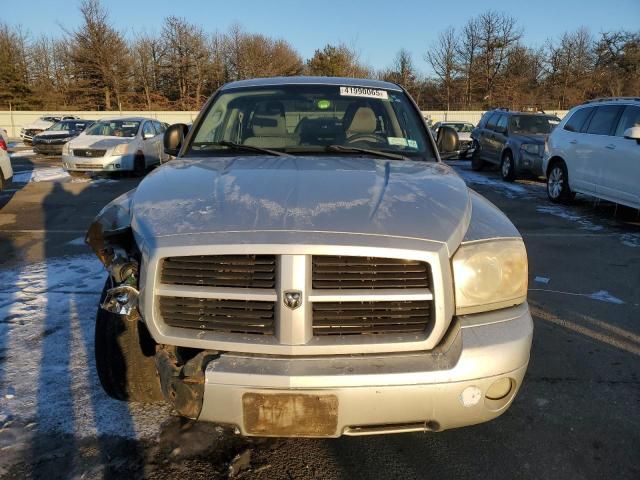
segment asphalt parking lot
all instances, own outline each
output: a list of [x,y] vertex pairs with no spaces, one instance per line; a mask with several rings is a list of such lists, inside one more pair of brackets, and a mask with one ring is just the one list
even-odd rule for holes
[[0,195],[0,470],[0,478],[176,478],[228,478],[300,479],[305,478],[640,478],[640,213],[579,196],[572,206],[558,206],[548,203],[542,182],[502,183],[497,172],[472,173],[468,160],[450,162],[469,184],[501,208],[520,230],[527,245],[530,265],[529,298],[535,324],[532,355],[524,385],[510,410],[491,423],[452,431],[371,437],[344,437],[337,440],[246,440],[216,426],[182,421],[165,406],[131,406],[108,399],[101,391],[93,366],[93,317],[105,273],[81,240],[92,217],[110,200],[136,186],[137,178],[101,178],[71,179],[60,170],[57,157],[42,158],[22,152],[12,158],[17,181]]

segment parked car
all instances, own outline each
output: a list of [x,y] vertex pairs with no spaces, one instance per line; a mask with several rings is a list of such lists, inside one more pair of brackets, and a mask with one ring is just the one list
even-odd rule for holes
[[[533,326],[527,303],[527,257],[522,237],[504,214],[468,187],[452,168],[442,162],[415,102],[398,84],[353,78],[289,77],[238,81],[224,86],[208,101],[190,130],[183,123],[168,127],[164,137],[165,152],[176,157],[142,180],[138,187],[104,207],[85,237],[109,271],[97,316],[95,353],[98,376],[107,394],[124,401],[169,401],[182,416],[235,426],[244,436],[327,437],[448,429],[488,421],[506,411],[521,385],[528,364]],[[441,126],[440,142],[445,153],[456,151],[456,132]]]
[[544,168],[547,178],[547,191],[549,199],[554,202],[566,202],[572,200],[577,192],[631,207],[640,209],[640,98],[605,98],[587,102],[572,109],[549,137],[544,160]]
[[35,121],[21,128],[20,137],[26,145],[30,145],[34,136],[42,132],[61,120],[68,120],[77,119],[78,117],[71,115],[43,115]]
[[3,148],[0,143],[0,191],[2,191],[5,187],[11,180],[13,176],[13,172],[11,163],[9,155],[6,148]]
[[7,151],[8,149],[8,134],[5,128],[0,128],[0,149]]
[[73,119],[75,120],[62,120],[56,123],[45,131],[34,136],[32,141],[34,153],[43,154],[61,155],[64,144],[76,137],[89,126],[95,122],[91,120]]
[[444,121],[446,122],[438,122],[434,124],[433,128],[434,135],[437,137],[439,129],[443,124],[454,129],[458,133],[459,143],[459,149],[456,153],[459,158],[467,158],[467,156],[473,153],[473,141],[471,137],[471,133],[475,127],[472,123],[466,122]]
[[143,175],[150,166],[161,163],[168,158],[163,151],[162,141],[167,125],[153,119],[140,117],[125,117],[99,120],[86,129],[83,133],[64,145],[62,152],[62,158],[63,168],[73,175],[81,175],[85,172],[107,172],[132,171],[139,175]]
[[561,121],[558,117],[541,113],[535,113],[511,111],[507,109],[497,109],[486,112],[481,119],[477,127],[472,131],[471,136],[474,142],[474,152],[472,158],[472,168],[477,171],[482,170],[487,163],[499,165],[502,178],[506,181],[512,181],[526,172],[535,176],[544,176],[544,170],[542,165],[545,140],[554,128]]

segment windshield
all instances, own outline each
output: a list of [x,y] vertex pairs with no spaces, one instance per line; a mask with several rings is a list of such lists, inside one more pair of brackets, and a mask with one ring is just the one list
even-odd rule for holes
[[64,120],[66,121],[60,121],[56,123],[47,130],[52,131],[67,131],[71,132],[78,131],[82,131],[85,127],[87,123],[83,122]]
[[105,136],[113,136],[133,138],[137,134],[140,124],[138,121],[118,120],[111,120],[107,121],[100,121],[94,124],[86,130],[86,135]]
[[[364,154],[356,148],[399,154],[416,159],[436,160],[425,132],[425,127],[415,108],[403,92],[387,90],[334,85],[284,85],[267,87],[243,88],[222,92],[212,103],[197,126],[187,154],[228,154],[230,149],[238,149],[238,145],[267,149],[294,154],[329,152],[336,154],[336,146],[349,148],[340,150],[341,154]],[[248,149],[243,149],[243,153],[250,153]]]
[[471,133],[474,128],[475,128],[473,124],[467,123],[444,123],[441,125],[446,126],[448,126],[454,128],[457,132],[462,133]]
[[549,134],[560,121],[557,117],[538,116],[530,115],[517,115],[510,118],[510,132],[518,134]]

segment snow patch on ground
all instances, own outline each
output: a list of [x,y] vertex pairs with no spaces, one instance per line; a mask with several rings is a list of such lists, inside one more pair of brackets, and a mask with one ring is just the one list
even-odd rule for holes
[[587,296],[592,299],[608,303],[616,304],[620,305],[625,303],[624,301],[612,295],[606,290],[600,290]]
[[446,162],[451,166],[456,167],[455,171],[464,179],[466,183],[471,184],[487,186],[503,194],[508,198],[524,198],[530,196],[529,190],[523,186],[517,183],[506,182],[501,179],[494,178],[478,173],[474,172],[469,169],[469,162],[454,161],[452,162]]
[[598,225],[577,214],[569,212],[566,208],[554,205],[543,205],[537,207],[536,210],[540,213],[548,214],[571,221],[578,223],[581,229],[592,231],[600,231],[604,230],[604,226]]
[[640,234],[627,233],[621,235],[621,240],[624,245],[635,248],[640,246]]
[[53,432],[74,434],[77,438],[104,435],[143,438],[151,438],[157,435],[162,420],[170,414],[169,406],[134,405],[110,399],[102,390],[95,370],[93,346],[94,322],[97,305],[106,274],[100,262],[92,256],[77,256],[50,260],[0,272],[0,418],[8,418],[17,424],[26,425],[32,423],[35,435]]
[[65,180],[71,177],[62,167],[47,167],[45,168],[37,168],[30,171],[16,173],[13,177],[13,182],[17,183],[40,182]]

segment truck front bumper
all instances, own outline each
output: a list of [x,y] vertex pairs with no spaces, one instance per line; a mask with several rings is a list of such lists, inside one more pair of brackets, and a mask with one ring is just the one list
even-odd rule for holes
[[[528,306],[524,304],[517,307],[486,313],[458,317],[440,346],[432,351],[396,354],[299,357],[280,357],[225,353],[208,364],[205,371],[204,397],[199,419],[234,426],[244,435],[253,436],[332,437],[416,431],[437,431],[485,422],[499,416],[509,407],[521,385],[528,364],[533,328]],[[503,388],[489,389],[498,381]],[[494,391],[508,392],[497,398]]]

